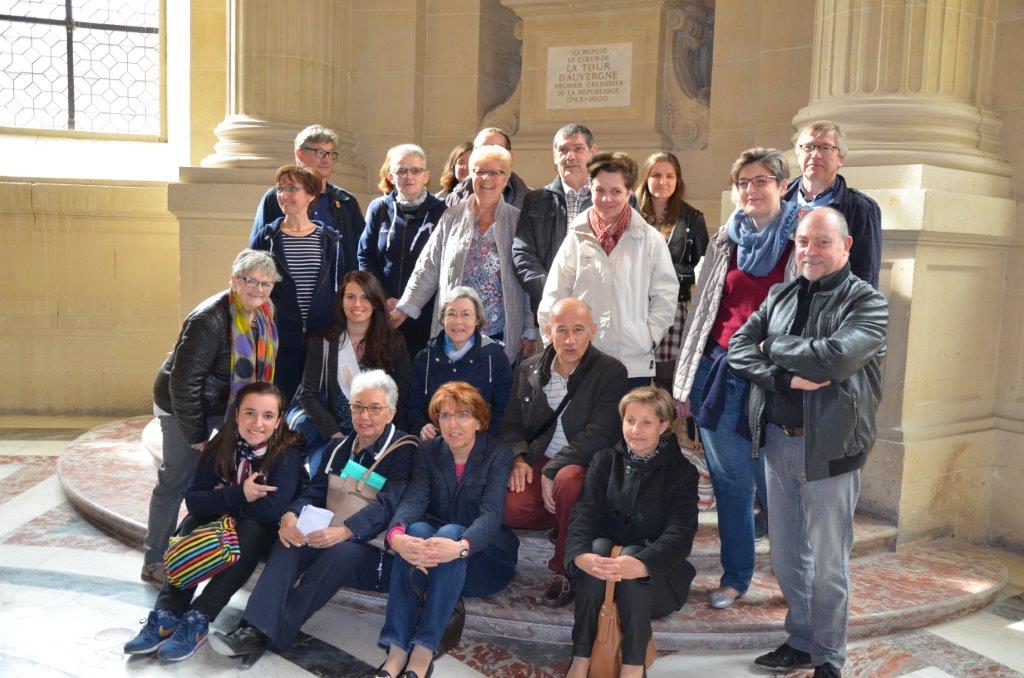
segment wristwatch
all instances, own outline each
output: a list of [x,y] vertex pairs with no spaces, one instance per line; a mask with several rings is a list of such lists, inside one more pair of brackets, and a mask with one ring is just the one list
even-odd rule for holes
[[460,543],[465,545],[461,550],[459,554],[459,558],[467,558],[470,550],[468,544],[464,539]]

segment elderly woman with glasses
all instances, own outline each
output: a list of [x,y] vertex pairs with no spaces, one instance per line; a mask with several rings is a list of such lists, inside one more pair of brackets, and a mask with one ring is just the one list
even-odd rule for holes
[[755,534],[753,509],[755,490],[763,502],[767,498],[764,461],[762,455],[752,455],[746,405],[749,383],[729,369],[726,358],[730,338],[761,305],[772,285],[797,278],[792,237],[797,224],[798,205],[783,200],[790,167],[777,149],[756,147],[744,151],[731,167],[732,193],[737,209],[710,242],[698,274],[694,298],[686,323],[674,380],[674,394],[683,415],[692,410],[701,435],[716,499],[723,571],[719,588],[710,595],[710,606],[725,609],[748,590],[755,566]]
[[[487,433],[491,411],[477,390],[465,382],[451,382],[439,388],[430,400],[429,413],[442,435],[423,443],[416,457],[411,483],[391,522],[386,539],[397,556],[391,574],[391,585],[384,625],[378,644],[388,650],[388,657],[375,676],[386,678],[402,676],[429,676],[445,628],[460,596],[477,597],[490,596],[506,587],[514,575],[517,562],[518,540],[510,529],[503,526],[505,489],[512,466],[512,450]],[[417,589],[426,595],[422,604]]]
[[[389,311],[394,308],[405,289],[419,257],[445,210],[444,203],[426,189],[430,176],[424,151],[414,144],[401,144],[388,150],[389,166],[388,175],[395,188],[386,195],[373,201],[368,208],[365,228],[359,243],[358,257],[360,269],[376,276],[385,289]],[[424,305],[419,318],[409,319],[400,326],[410,357],[414,357],[425,345],[430,336],[431,322],[434,316],[434,299],[430,298]]]
[[501,345],[482,333],[484,310],[480,296],[471,287],[459,286],[450,290],[441,307],[443,329],[417,355],[413,365],[406,411],[410,429],[426,440],[437,436],[437,428],[429,419],[429,404],[438,388],[449,382],[458,381],[466,382],[475,387],[488,404],[492,415],[492,433],[497,434],[497,425],[504,413],[513,378],[510,363]]
[[271,252],[283,277],[271,295],[277,308],[280,343],[276,383],[290,403],[299,385],[304,368],[306,344],[310,334],[325,331],[333,322],[333,301],[345,273],[340,237],[311,218],[320,187],[320,179],[312,170],[294,165],[285,165],[278,169],[275,179],[277,184],[276,194],[283,216],[266,225],[255,234],[250,243],[251,248]]
[[163,557],[177,522],[182,499],[195,471],[199,455],[213,432],[219,427],[242,387],[256,381],[270,382],[274,379],[278,342],[274,307],[270,299],[271,290],[280,278],[272,256],[264,252],[244,249],[236,258],[232,266],[228,289],[201,302],[185,320],[176,343],[158,372],[154,386],[154,411],[158,417],[162,434],[162,461],[150,501],[147,532],[144,542],[144,561],[141,576],[144,581],[159,584],[164,582]]
[[[408,485],[418,441],[397,429],[393,423],[399,391],[393,379],[379,369],[359,374],[352,382],[351,412],[356,431],[326,451],[325,460],[309,485],[281,516],[278,542],[271,551],[264,570],[246,606],[239,628],[227,635],[216,633],[211,637],[211,646],[222,655],[242,658],[243,665],[249,667],[269,648],[279,652],[291,647],[302,625],[343,586],[368,591],[388,591],[391,581],[392,556],[366,542],[380,535],[390,523]],[[298,527],[298,519],[305,506],[326,507],[331,476],[340,476],[352,462],[368,469],[379,455],[384,455],[374,472],[386,479],[375,501],[344,521],[333,519],[331,526],[304,534]]]
[[[518,209],[504,202],[502,196],[511,172],[511,155],[506,149],[495,145],[475,147],[470,156],[470,173],[474,193],[468,198],[450,207],[444,214],[418,259],[405,291],[392,314],[393,321],[397,327],[409,317],[418,318],[436,293],[439,299],[446,299],[451,289],[458,286],[467,286],[477,290],[483,302],[482,333],[503,343],[510,364],[521,354],[530,355],[535,349],[538,333],[533,324],[529,299],[516,278],[512,257],[512,244],[519,215]],[[437,312],[432,321],[431,334],[435,335],[441,330],[442,316]]]

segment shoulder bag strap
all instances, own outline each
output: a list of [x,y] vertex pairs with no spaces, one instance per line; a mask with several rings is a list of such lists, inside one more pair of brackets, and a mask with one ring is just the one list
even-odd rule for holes
[[[398,448],[413,443],[418,443],[419,439],[411,435],[406,435],[390,444],[385,443],[386,447],[375,459],[371,465],[362,475],[357,485],[357,490],[361,492],[370,476],[381,462],[393,451]],[[392,423],[392,427],[391,436],[397,429]]]
[[[610,605],[614,604],[615,581],[610,580],[606,582],[606,587],[604,605]],[[619,556],[622,550],[622,546],[613,546],[610,557],[615,558]]]
[[[593,365],[592,361],[589,365],[578,367],[577,378],[569,387],[565,396],[551,415],[535,433],[527,437],[527,445],[529,445],[546,433],[556,422],[558,418],[569,404],[579,384],[586,377]],[[575,375],[570,375],[570,378]]]

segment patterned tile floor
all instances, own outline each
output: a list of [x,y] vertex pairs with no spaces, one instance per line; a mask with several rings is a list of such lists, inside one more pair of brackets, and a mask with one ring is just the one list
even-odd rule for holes
[[[21,419],[0,429],[0,676],[235,675],[239,668],[203,647],[194,658],[177,665],[163,665],[152,659],[126,659],[119,648],[133,635],[155,599],[156,590],[137,581],[141,553],[97,529],[70,506],[55,476],[57,458],[66,443],[98,422],[96,421]],[[975,614],[926,629],[853,643],[844,675],[869,677],[1024,676],[1024,558],[992,551],[1010,570],[1011,583],[994,604]],[[304,628],[299,642],[283,655],[268,655],[247,673],[251,676],[371,676],[382,655],[374,643],[382,618],[331,606],[318,613]],[[438,663],[434,674],[440,678],[470,676],[509,677],[560,676],[567,665],[567,647],[519,640],[490,638],[486,641],[470,639]],[[661,656],[649,672],[650,677],[760,675],[750,667],[756,651],[745,651],[683,652]],[[233,628],[247,597],[243,590],[215,622],[218,628]]]

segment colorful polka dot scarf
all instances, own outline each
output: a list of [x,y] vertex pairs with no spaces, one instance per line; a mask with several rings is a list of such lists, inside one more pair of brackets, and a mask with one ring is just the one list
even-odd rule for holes
[[278,341],[277,329],[274,320],[274,307],[269,300],[255,311],[252,323],[248,321],[240,299],[233,291],[229,291],[229,303],[232,317],[231,334],[231,376],[229,410],[239,390],[245,385],[258,381],[273,382]]

